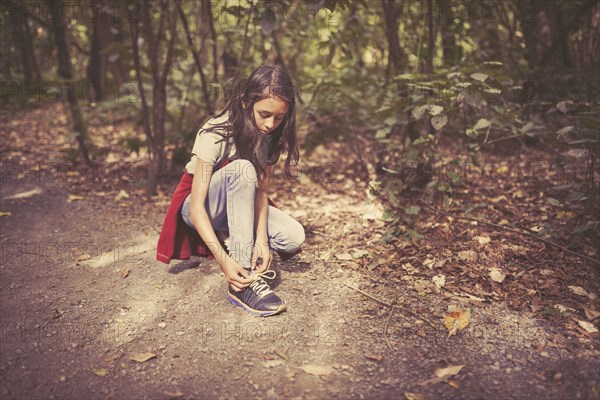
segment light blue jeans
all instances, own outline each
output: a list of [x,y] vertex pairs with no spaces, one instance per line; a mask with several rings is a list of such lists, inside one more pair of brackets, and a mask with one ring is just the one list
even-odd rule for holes
[[[243,267],[250,269],[255,238],[254,222],[255,208],[255,195],[258,181],[255,167],[247,160],[235,160],[213,173],[211,177],[205,206],[213,228],[216,232],[220,231],[229,235],[229,253],[232,258]],[[301,224],[291,217],[275,207],[268,206],[268,217],[267,224],[269,247],[274,250],[285,252],[292,252],[298,249],[304,241],[305,237],[304,229]],[[188,226],[195,229],[190,217],[190,194],[182,205],[181,216]]]

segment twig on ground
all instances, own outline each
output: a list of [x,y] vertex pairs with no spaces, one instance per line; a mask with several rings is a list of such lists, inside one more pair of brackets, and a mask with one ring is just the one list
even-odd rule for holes
[[536,235],[523,229],[517,229],[510,227],[493,223],[483,220],[471,217],[453,215],[440,210],[430,206],[424,201],[420,201],[424,206],[435,212],[451,217],[458,219],[462,219],[474,221],[508,231],[519,234],[528,236],[532,238],[560,249],[565,252],[578,257],[592,262],[600,265],[600,261],[582,254],[572,251],[565,247]]
[[[346,286],[354,290],[359,292],[364,295],[380,303],[393,308],[398,306],[395,304],[391,304],[379,299],[372,295],[364,291],[346,283],[342,283]],[[419,316],[409,310],[405,309],[407,308],[402,308],[403,311],[415,318],[419,320],[423,320],[425,322],[435,330],[437,330],[437,328],[432,323],[422,316]]]
[[396,301],[396,299],[392,302],[392,304],[388,318],[385,325],[383,335],[386,343],[390,350],[394,351],[394,349],[390,343],[387,334],[389,323],[394,312],[395,305]]

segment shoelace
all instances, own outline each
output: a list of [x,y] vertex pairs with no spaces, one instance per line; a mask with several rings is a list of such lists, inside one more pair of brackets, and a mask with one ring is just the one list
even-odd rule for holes
[[276,272],[272,270],[269,270],[262,273],[254,274],[252,276],[253,282],[249,285],[257,295],[261,298],[268,294],[273,292],[267,282],[263,278],[271,280],[275,279],[276,275]]

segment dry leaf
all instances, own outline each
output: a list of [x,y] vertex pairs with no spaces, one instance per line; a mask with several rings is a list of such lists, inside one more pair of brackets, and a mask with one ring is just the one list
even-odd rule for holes
[[38,194],[42,194],[42,190],[37,187],[33,189],[28,191],[22,192],[19,193],[14,195],[3,198],[3,200],[15,199],[19,199],[28,198]]
[[0,217],[9,216],[11,216],[11,212],[4,212],[0,211]]
[[433,283],[435,284],[436,290],[439,293],[442,288],[444,287],[446,279],[444,275],[440,274],[433,277],[432,278]]
[[406,399],[407,400],[424,400],[424,396],[421,394],[409,392],[404,392],[403,394]]
[[473,239],[475,240],[480,244],[484,245],[489,243],[491,242],[491,238],[487,236],[477,236]]
[[130,360],[138,362],[138,363],[142,363],[154,358],[158,356],[157,355],[152,353],[138,353],[129,357]]
[[124,190],[122,190],[114,197],[115,201],[119,201],[123,199],[126,199],[130,197],[128,193]]
[[458,374],[464,366],[465,365],[457,365],[455,366],[449,366],[445,368],[440,368],[435,370],[435,375],[439,378],[444,379]]
[[103,369],[94,369],[92,370],[95,375],[101,376],[105,376],[109,374],[109,371],[107,369],[101,368]]
[[127,277],[129,275],[130,271],[129,269],[123,269],[119,272],[121,273],[121,278],[123,279]]
[[164,394],[168,397],[172,399],[174,399],[178,398],[183,397],[183,393],[180,391],[178,390],[174,392],[164,392]]
[[264,366],[268,368],[269,368],[281,365],[285,363],[285,361],[281,359],[277,359],[273,360],[269,360],[264,363]]
[[78,201],[80,200],[84,200],[84,197],[82,196],[70,194],[69,195],[67,199],[68,202]]
[[499,268],[495,267],[491,268],[490,273],[489,275],[493,282],[502,283],[506,277],[506,273],[505,275]]
[[593,310],[587,309],[589,308],[584,308],[584,312],[587,318],[591,321],[592,321],[597,318],[600,317],[600,312]]
[[435,258],[431,259],[429,258],[424,261],[423,260],[423,265],[431,269],[434,267],[435,263],[436,263]]
[[457,253],[459,258],[466,261],[476,261],[477,255],[474,251],[470,250],[465,250],[467,251],[461,251]]
[[579,326],[589,333],[598,333],[599,331],[594,325],[586,321],[579,320],[577,321],[579,325]]
[[333,372],[333,368],[330,366],[324,366],[312,365],[308,364],[310,365],[305,365],[298,367],[300,369],[310,374],[319,376],[324,375],[329,375]]
[[376,355],[370,354],[372,355],[365,355],[366,358],[372,360],[379,362],[383,361],[384,357],[383,355]]
[[457,382],[453,380],[449,380],[448,383],[450,386],[456,389],[459,387],[458,383]]
[[353,260],[353,258],[351,254],[347,253],[339,253],[341,254],[336,254],[335,257],[339,260],[345,261],[349,261]]
[[80,255],[76,260],[77,261],[84,261],[90,259],[91,257],[88,253],[84,253]]
[[369,252],[366,250],[358,249],[356,249],[352,251],[352,256],[354,259],[358,259],[367,256],[369,256]]
[[449,337],[457,333],[457,331],[465,328],[469,324],[470,320],[470,308],[465,311],[459,308],[454,311],[447,314],[444,319],[444,324],[449,332],[448,337]]
[[582,287],[578,286],[568,286],[568,287],[574,294],[582,296],[587,297],[589,296],[588,292],[585,291]]

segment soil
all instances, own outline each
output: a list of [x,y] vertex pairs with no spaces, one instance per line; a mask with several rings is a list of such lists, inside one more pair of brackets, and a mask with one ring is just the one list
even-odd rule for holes
[[[165,265],[155,260],[155,246],[178,174],[162,181],[159,195],[146,199],[139,175],[143,156],[116,163],[128,173],[115,180],[116,165],[104,162],[94,179],[63,159],[69,119],[60,105],[50,105],[12,115],[2,112],[2,198],[1,237],[0,298],[1,302],[0,387],[1,399],[128,399],[279,398],[502,399],[600,399],[600,338],[582,328],[578,321],[600,324],[583,312],[599,310],[598,266],[526,237],[433,215],[422,217],[431,234],[429,240],[380,244],[387,225],[379,219],[383,206],[366,198],[367,181],[355,177],[353,159],[342,144],[324,145],[302,160],[308,172],[296,181],[276,181],[273,199],[306,227],[307,238],[301,254],[284,263],[276,257],[273,268],[278,274],[272,286],[288,305],[286,313],[268,318],[252,317],[225,300],[226,283],[215,261],[197,258]],[[504,283],[491,282],[485,269],[456,255],[462,248],[488,255],[490,247],[522,246],[521,256],[505,256],[515,265],[528,265],[508,270]],[[455,307],[471,310],[469,325],[450,336],[442,320]],[[90,121],[90,135],[107,140],[128,122],[113,123],[108,133],[100,122]],[[463,366],[455,376],[436,378],[435,370],[450,366]],[[370,257],[356,250],[373,251],[387,261],[373,267]],[[444,274],[447,284],[437,291],[430,278]],[[487,231],[492,241],[487,247],[472,240]],[[429,259],[446,260],[443,266],[426,267]],[[586,294],[575,294],[569,286],[580,286]],[[567,307],[562,313],[547,305]],[[335,174],[323,167],[336,165]]]

